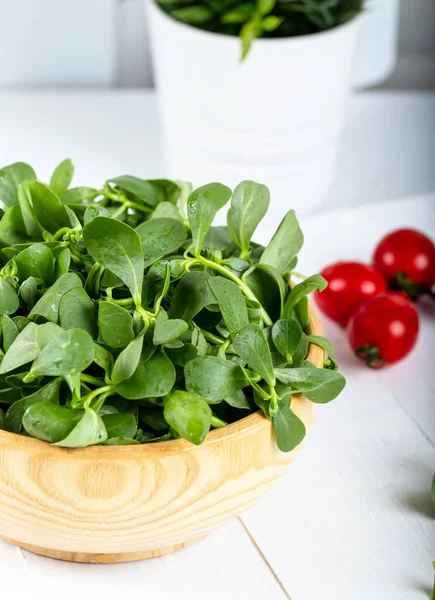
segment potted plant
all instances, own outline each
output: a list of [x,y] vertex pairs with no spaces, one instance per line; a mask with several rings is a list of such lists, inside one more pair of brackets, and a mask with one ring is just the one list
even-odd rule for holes
[[358,15],[363,8],[363,0],[264,0],[215,2],[211,0],[191,1],[147,0],[151,24],[152,44],[162,123],[165,137],[169,176],[178,177],[182,174],[197,185],[216,179],[235,185],[243,176],[269,182],[275,203],[281,205],[283,214],[290,205],[300,212],[314,207],[325,198],[331,186],[343,123],[345,104],[351,82],[351,71],[359,24]]
[[[0,536],[35,552],[63,559],[91,562],[116,562],[154,556],[179,548],[202,536],[265,493],[293,460],[313,417],[313,403],[329,403],[343,390],[345,379],[336,369],[332,344],[322,337],[321,323],[306,297],[327,284],[318,274],[289,286],[303,236],[293,210],[289,211],[266,248],[251,240],[270,203],[266,186],[245,180],[234,191],[216,182],[190,192],[187,186],[167,180],[144,180],[129,176],[111,178],[99,189],[69,187],[73,171],[70,161],[63,161],[55,171],[49,185],[39,182],[31,166],[19,162],[0,170],[0,199],[3,203],[0,230]],[[230,202],[227,227],[213,227],[215,213]]]

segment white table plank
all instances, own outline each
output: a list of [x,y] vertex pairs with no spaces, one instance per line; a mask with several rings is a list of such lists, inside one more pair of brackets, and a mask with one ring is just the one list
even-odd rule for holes
[[59,598],[59,584],[73,597],[87,600],[91,598],[158,598],[164,600],[221,600],[225,598],[232,600],[247,598],[254,600],[287,600],[286,596],[257,551],[240,523],[234,520],[203,540],[176,553],[145,561],[113,565],[91,565],[68,563],[37,556],[20,550],[0,541],[0,570],[7,570],[13,581],[20,581],[20,598],[30,597],[35,586],[41,589],[56,591],[53,597]]
[[378,375],[355,368],[347,368],[348,386],[340,401],[319,411],[319,422],[314,427],[300,456],[277,487],[259,504],[244,514],[243,519],[261,549],[294,600],[370,600],[376,598],[400,600],[425,598],[422,589],[428,588],[432,580],[431,561],[435,555],[435,531],[430,502],[430,483],[435,464],[435,450],[423,437],[379,381]]
[[[435,530],[430,499],[431,478],[435,470],[434,405],[435,371],[433,367],[433,349],[435,345],[435,323],[433,307],[419,305],[421,320],[421,335],[415,351],[403,362],[382,371],[370,371],[360,364],[350,351],[344,331],[325,319],[325,333],[335,342],[339,363],[349,382],[343,396],[329,406],[319,407],[318,419],[298,460],[277,488],[263,501],[244,515],[243,519],[261,549],[294,600],[324,600],[423,599],[432,581],[431,562],[435,554]],[[303,219],[306,245],[299,269],[308,274],[329,263],[341,259],[368,260],[375,244],[385,232],[403,225],[419,227],[435,237],[435,196],[430,196],[355,209],[344,213],[331,213],[322,217]],[[261,231],[266,237],[270,231]]]

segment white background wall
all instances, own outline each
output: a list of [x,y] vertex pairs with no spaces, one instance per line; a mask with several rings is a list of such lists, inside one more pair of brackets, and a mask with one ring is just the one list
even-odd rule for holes
[[[5,88],[28,86],[44,87],[95,86],[136,87],[152,85],[152,73],[145,18],[143,0],[0,0],[0,87]],[[435,89],[435,0],[401,0],[399,59],[396,71],[384,87],[399,89]]]

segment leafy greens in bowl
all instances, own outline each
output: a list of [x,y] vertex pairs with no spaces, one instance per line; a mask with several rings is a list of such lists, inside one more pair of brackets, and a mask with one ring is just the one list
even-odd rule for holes
[[[305,434],[305,425],[291,409],[292,395],[302,392],[310,401],[323,404],[337,397],[346,383],[337,371],[332,344],[321,336],[308,336],[308,293],[325,288],[327,282],[317,274],[291,286],[290,281],[304,239],[293,210],[288,212],[265,249],[250,239],[269,206],[269,190],[263,185],[245,180],[233,191],[217,182],[192,190],[187,183],[122,176],[108,180],[101,189],[82,187],[70,188],[74,168],[68,159],[57,166],[48,185],[38,181],[32,167],[22,162],[0,169],[0,199],[4,206],[0,223],[0,312],[1,318],[0,429],[70,448],[101,444],[128,445],[182,438],[199,445],[211,428],[221,428],[260,409],[273,424],[278,448],[287,452],[298,446]],[[323,370],[306,360],[310,342],[323,348],[328,357]],[[217,211],[231,201],[225,228],[212,226]]]

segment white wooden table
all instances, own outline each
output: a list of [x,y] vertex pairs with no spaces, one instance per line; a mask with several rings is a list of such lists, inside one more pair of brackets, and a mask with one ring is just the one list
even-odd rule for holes
[[[183,600],[259,599],[276,600],[427,600],[433,579],[431,561],[435,559],[434,513],[430,501],[430,485],[435,466],[435,305],[425,302],[420,305],[421,335],[416,351],[405,362],[384,371],[373,372],[358,364],[349,352],[343,332],[330,323],[325,323],[326,333],[336,342],[338,358],[349,384],[340,399],[318,410],[318,420],[297,460],[274,490],[254,507],[201,542],[175,554],[139,563],[120,565],[84,565],[63,563],[35,556],[0,542],[0,598],[58,598],[152,598]],[[336,258],[369,260],[372,248],[382,234],[397,226],[417,226],[435,237],[435,136],[435,94],[405,95],[372,93],[353,98],[350,108],[339,178],[328,202],[319,214],[302,219],[306,240],[299,268],[310,274]],[[32,163],[44,179],[60,159],[70,155],[76,166],[76,183],[98,185],[107,177],[127,172],[152,177],[165,175],[153,93],[45,92],[0,95],[0,166],[20,159]],[[258,237],[266,242],[275,224],[272,210]]]

